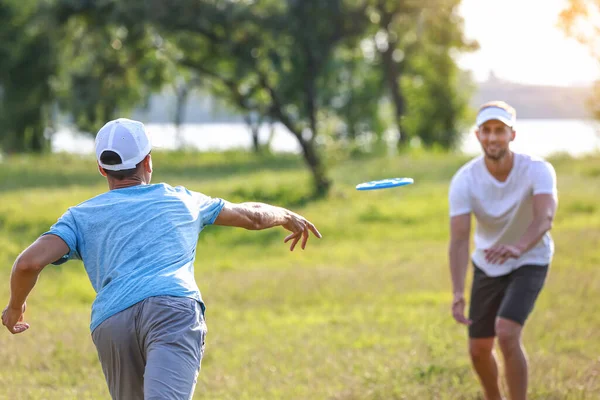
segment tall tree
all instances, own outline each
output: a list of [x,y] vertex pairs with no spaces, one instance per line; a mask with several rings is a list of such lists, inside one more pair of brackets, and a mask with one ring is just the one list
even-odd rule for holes
[[317,0],[266,0],[256,3],[243,1],[185,0],[176,2],[132,0],[127,2],[108,1],[75,3],[63,0],[63,9],[66,14],[85,16],[96,25],[151,26],[157,30],[162,45],[173,44],[179,51],[175,57],[178,63],[189,68],[210,81],[213,91],[245,112],[255,112],[283,124],[299,142],[304,158],[312,173],[316,195],[325,195],[332,184],[326,173],[326,167],[317,145],[320,128],[319,117],[325,105],[321,83],[326,65],[331,61],[335,48],[349,36],[360,34],[364,10],[346,6],[342,0],[321,1]]
[[5,152],[40,152],[49,148],[45,132],[50,122],[50,109],[53,97],[50,82],[57,69],[56,49],[52,29],[52,20],[46,17],[46,8],[37,1],[22,2],[15,0],[7,0],[0,3],[0,66],[0,145]]
[[406,96],[402,91],[400,83],[402,78],[405,74],[406,59],[410,57],[417,42],[417,38],[415,32],[419,26],[419,15],[421,8],[414,2],[409,1],[375,0],[367,12],[375,28],[373,37],[374,47],[379,53],[383,73],[393,108],[396,126],[399,136],[399,146],[406,146],[411,135],[405,128],[403,122],[407,109]]
[[477,43],[468,41],[463,37],[462,18],[458,13],[459,0],[436,0],[436,5],[423,8],[417,23],[417,40],[408,56],[406,68],[407,74],[401,82],[402,89],[408,99],[404,127],[422,142],[425,147],[437,146],[448,149],[457,145],[462,132],[462,125],[469,112],[469,101],[474,89],[474,84],[465,83],[465,77],[457,65],[453,55],[478,48]]
[[399,133],[399,146],[404,148],[412,137],[418,138],[427,145],[438,144],[446,148],[451,147],[458,136],[460,119],[467,109],[469,94],[468,88],[458,87],[459,70],[453,57],[456,53],[475,49],[477,45],[466,40],[463,35],[462,19],[458,13],[459,0],[432,0],[427,2],[384,0],[372,0],[371,5],[367,10],[369,18],[373,23],[373,43],[380,56],[382,68],[394,112],[396,126]]
[[[324,1],[314,0],[288,0],[284,1],[265,1],[255,4],[247,4],[243,2],[181,1],[177,7],[164,7],[163,1],[143,2],[144,15],[168,38],[175,41],[181,50],[179,62],[210,79],[214,92],[246,112],[256,112],[284,125],[299,142],[305,160],[312,173],[316,195],[326,195],[331,184],[316,140],[320,133],[320,114],[327,107],[326,94],[322,89],[327,66],[332,60],[336,47],[350,36],[361,34],[360,20],[364,14],[362,10],[347,7],[341,0]],[[126,11],[139,13],[141,8],[131,7]]]
[[[76,3],[66,0],[55,11],[61,26],[61,73],[55,83],[58,100],[62,110],[69,114],[78,128],[88,132],[95,132],[106,121],[131,111],[145,101],[154,91],[158,90],[167,82],[173,81],[174,77],[168,73],[171,71],[168,47],[157,51],[156,41],[160,39],[152,28],[142,23],[129,24],[128,21],[120,21],[93,9],[81,8],[77,14],[70,7]],[[91,6],[92,3],[84,2],[80,4]]]

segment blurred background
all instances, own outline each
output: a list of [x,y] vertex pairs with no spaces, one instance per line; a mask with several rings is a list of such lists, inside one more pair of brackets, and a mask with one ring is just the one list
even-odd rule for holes
[[[92,138],[105,121],[124,116],[144,121],[153,137],[156,179],[236,201],[266,201],[293,208],[314,221],[325,239],[311,242],[306,252],[288,254],[276,232],[247,233],[211,228],[200,234],[196,277],[209,309],[208,351],[199,380],[197,399],[479,399],[478,385],[468,363],[463,329],[454,324],[449,314],[450,284],[447,268],[447,185],[455,170],[481,150],[473,134],[474,115],[482,102],[504,100],[517,109],[517,137],[512,149],[549,158],[557,170],[561,203],[555,229],[557,260],[526,339],[532,344],[532,399],[592,399],[600,393],[597,301],[600,279],[598,271],[600,144],[598,132],[600,59],[600,2],[596,0],[172,0],[0,0],[0,257],[4,263],[0,277],[7,281],[14,257],[71,206],[107,189],[95,169]],[[46,270],[29,300],[30,331],[18,338],[0,333],[0,398],[108,398],[102,375],[87,329],[94,294],[80,263]],[[358,182],[398,176],[415,177],[415,186],[366,194],[353,190]],[[2,285],[1,298],[8,299],[8,285]]]
[[159,148],[207,150],[241,148],[253,151],[293,152],[302,154],[314,174],[318,191],[326,190],[327,178],[320,159],[332,151],[367,152],[403,150],[409,148],[452,149],[475,154],[480,149],[470,132],[475,109],[486,100],[504,99],[518,110],[520,136],[515,148],[545,156],[558,151],[580,156],[600,148],[595,125],[594,81],[599,75],[594,33],[596,15],[583,8],[587,2],[559,0],[510,0],[497,7],[489,1],[463,0],[364,0],[300,1],[267,0],[179,1],[172,4],[161,1],[3,0],[0,4],[2,23],[0,30],[0,142],[4,153],[56,151],[91,153],[94,134],[105,121],[117,117],[137,118],[149,125]]

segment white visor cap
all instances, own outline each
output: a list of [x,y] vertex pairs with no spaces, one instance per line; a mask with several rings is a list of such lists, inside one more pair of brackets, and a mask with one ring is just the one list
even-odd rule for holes
[[500,107],[493,106],[491,107],[487,107],[480,111],[477,116],[476,123],[478,127],[488,121],[493,120],[498,120],[502,122],[506,125],[512,128],[514,127],[516,120],[516,116],[512,113]]

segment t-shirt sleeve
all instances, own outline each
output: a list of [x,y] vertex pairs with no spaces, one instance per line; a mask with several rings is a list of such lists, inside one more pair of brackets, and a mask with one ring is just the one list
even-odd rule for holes
[[201,225],[201,228],[208,225],[212,225],[221,211],[225,204],[224,200],[220,198],[212,197],[202,194],[203,193],[194,192],[198,202],[199,210],[199,217]]
[[60,265],[71,259],[82,259],[78,251],[78,241],[79,243],[77,226],[74,218],[70,210],[67,210],[50,229],[41,236],[51,234],[60,237],[67,245],[69,249],[69,252],[59,259],[51,263],[55,265]]
[[542,194],[548,194],[557,195],[557,180],[555,170],[549,162],[543,161],[533,162],[531,166],[531,177],[533,184],[533,195]]
[[472,212],[472,208],[469,189],[463,173],[459,173],[454,176],[451,181],[449,191],[449,213],[450,217],[466,214]]

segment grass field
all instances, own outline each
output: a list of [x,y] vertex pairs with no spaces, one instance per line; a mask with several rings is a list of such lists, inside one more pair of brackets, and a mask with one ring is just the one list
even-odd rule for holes
[[[324,239],[311,239],[305,251],[288,252],[283,229],[255,232],[210,226],[200,235],[196,263],[196,279],[206,301],[209,336],[195,398],[248,400],[271,399],[391,400],[396,399],[479,399],[479,386],[468,361],[465,329],[454,322],[450,314],[450,282],[447,261],[448,220],[447,193],[449,179],[466,157],[426,154],[339,162],[330,170],[336,184],[327,200],[309,201],[310,179],[302,163],[291,155],[258,159],[249,154],[158,153],[154,155],[155,182],[163,181],[234,201],[250,200],[271,202],[292,208],[316,223]],[[563,156],[552,159],[558,174],[560,203],[553,233],[557,251],[547,284],[528,323],[524,339],[530,361],[530,399],[548,400],[600,398],[600,294],[600,157],[573,160]],[[29,332],[14,337],[4,330],[0,332],[0,399],[105,399],[109,397],[88,328],[93,291],[81,263],[73,262],[46,268],[28,302]],[[94,169],[94,159],[58,156],[5,158],[0,168],[0,277],[0,302],[8,301],[8,279],[12,263],[19,252],[53,223],[68,207],[106,190],[106,183]],[[403,188],[372,192],[355,192],[354,185],[360,181],[391,176],[412,176],[416,184]]]

